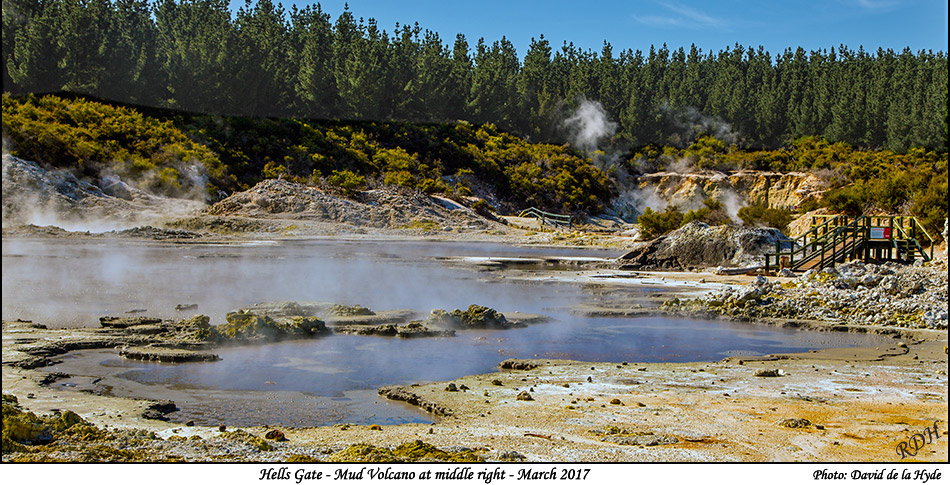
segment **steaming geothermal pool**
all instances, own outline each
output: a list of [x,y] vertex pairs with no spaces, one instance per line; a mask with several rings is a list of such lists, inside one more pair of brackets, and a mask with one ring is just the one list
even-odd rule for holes
[[223,323],[225,312],[264,301],[322,301],[363,305],[375,310],[406,308],[416,310],[467,308],[472,302],[501,310],[543,314],[554,320],[514,330],[459,331],[454,338],[407,339],[338,335],[313,340],[216,349],[222,360],[214,363],[158,364],[127,361],[108,351],[74,352],[48,370],[68,372],[75,378],[57,382],[58,386],[83,388],[83,376],[105,376],[111,394],[158,399],[174,399],[182,409],[172,419],[210,425],[226,422],[236,425],[280,424],[302,426],[347,422],[388,424],[431,420],[414,408],[380,401],[374,391],[378,386],[444,380],[493,371],[502,359],[535,357],[620,362],[680,362],[717,360],[729,355],[804,351],[818,348],[880,345],[882,337],[858,334],[807,332],[735,323],[664,318],[590,318],[571,315],[569,307],[593,298],[583,285],[564,282],[529,283],[447,264],[445,257],[616,257],[613,251],[513,247],[486,243],[412,242],[315,240],[221,244],[172,244],[118,240],[4,240],[2,244],[2,319],[28,319],[54,327],[98,326],[98,317],[144,308],[146,315],[167,318],[191,317],[174,310],[176,304],[193,303],[215,323]]

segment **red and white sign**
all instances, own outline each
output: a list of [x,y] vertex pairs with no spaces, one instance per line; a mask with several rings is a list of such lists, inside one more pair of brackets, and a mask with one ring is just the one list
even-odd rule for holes
[[870,230],[870,239],[891,239],[891,228],[887,227],[871,227]]

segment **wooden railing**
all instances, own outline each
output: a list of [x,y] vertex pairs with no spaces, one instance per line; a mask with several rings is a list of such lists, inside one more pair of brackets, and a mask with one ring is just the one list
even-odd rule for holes
[[540,220],[542,225],[547,224],[554,226],[565,226],[572,227],[573,225],[571,216],[565,215],[555,214],[543,211],[534,207],[523,210],[519,215],[519,217],[534,217]]
[[[845,216],[815,216],[812,220],[812,227],[801,236],[787,243],[776,242],[775,252],[766,255],[766,271],[783,268],[799,271],[810,268],[833,267],[837,263],[858,259],[865,260],[884,260],[906,262],[913,262],[918,254],[925,260],[932,260],[934,241],[915,218],[902,216],[860,216],[851,220]],[[930,249],[929,254],[924,250],[927,245]]]

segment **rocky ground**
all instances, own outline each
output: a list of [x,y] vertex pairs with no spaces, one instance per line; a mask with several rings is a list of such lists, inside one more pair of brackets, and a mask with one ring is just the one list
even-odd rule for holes
[[724,225],[711,227],[704,223],[694,221],[670,233],[639,245],[618,259],[623,267],[634,270],[692,271],[697,269],[720,266],[739,267],[755,267],[764,265],[764,254],[775,251],[776,243],[789,244],[790,240],[776,229],[751,228],[732,225]]
[[688,300],[672,299],[664,304],[664,310],[682,314],[719,316],[742,320],[760,321],[774,319],[819,321],[828,326],[838,325],[861,326],[885,326],[891,328],[920,328],[946,331],[948,319],[948,286],[947,259],[941,259],[931,263],[908,266],[891,263],[881,265],[867,264],[857,261],[819,271],[811,270],[799,277],[780,282],[759,277],[743,287],[728,287],[700,298]]

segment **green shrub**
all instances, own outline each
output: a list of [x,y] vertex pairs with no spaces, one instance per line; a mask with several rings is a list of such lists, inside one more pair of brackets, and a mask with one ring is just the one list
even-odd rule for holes
[[833,213],[839,213],[851,216],[856,216],[861,214],[866,204],[866,197],[864,197],[861,190],[853,186],[849,186],[830,190],[823,195],[822,200],[823,204]]
[[640,231],[643,236],[648,239],[653,239],[677,229],[683,225],[683,215],[676,206],[669,206],[664,212],[657,212],[648,207],[644,211],[638,218],[637,222],[640,226]]
[[703,207],[695,210],[690,210],[683,215],[680,225],[681,226],[693,221],[703,222],[712,226],[727,224],[731,223],[732,221],[720,201],[708,197],[703,203]]
[[331,185],[340,188],[347,196],[351,196],[364,189],[366,185],[366,178],[351,171],[345,170],[334,170],[331,175],[327,178],[327,182]]
[[472,203],[471,207],[475,212],[483,217],[491,219],[496,219],[493,213],[497,210],[483,199],[479,199]]
[[788,225],[793,219],[793,214],[791,210],[771,208],[765,205],[751,205],[740,208],[738,212],[738,216],[746,226],[763,226],[778,229],[783,232],[788,232]]
[[192,166],[202,167],[213,183],[221,186],[228,185],[231,181],[226,169],[217,156],[204,145],[194,142],[171,122],[145,116],[132,108],[118,107],[79,98],[71,99],[50,95],[39,97],[31,95],[16,97],[4,94],[2,98],[2,128],[5,139],[10,140],[10,154],[54,168],[63,168],[74,171],[77,176],[96,178],[105,172],[117,174],[130,184],[171,196],[184,195],[195,187],[183,187],[181,169]]

